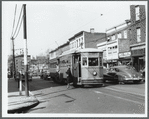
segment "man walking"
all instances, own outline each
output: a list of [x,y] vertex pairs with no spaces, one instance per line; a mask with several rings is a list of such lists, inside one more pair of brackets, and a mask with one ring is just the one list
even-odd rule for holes
[[70,87],[71,75],[70,67],[71,66],[67,65],[67,72],[66,70],[67,78],[67,89]]

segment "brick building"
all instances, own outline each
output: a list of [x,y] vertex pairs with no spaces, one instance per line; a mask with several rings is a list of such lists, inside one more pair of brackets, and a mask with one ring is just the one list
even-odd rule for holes
[[130,8],[130,20],[125,20],[125,22],[121,24],[115,26],[111,28],[106,31],[106,38],[107,40],[105,42],[97,44],[98,49],[100,49],[104,47],[104,50],[102,51],[106,52],[106,57],[105,55],[104,63],[105,63],[109,64],[106,66],[113,65],[118,65],[119,63],[126,64],[131,63],[136,69],[138,71],[144,67],[145,67],[145,57],[146,39],[146,24],[145,7],[144,5],[140,5],[134,6],[136,5],[131,5]]
[[130,8],[131,24],[129,27],[130,34],[129,32],[129,34],[131,54],[132,60],[132,64],[137,70],[138,71],[144,67],[145,67],[145,58],[146,54],[145,56],[146,42],[146,18],[145,5],[131,5]]
[[97,44],[99,41],[99,39],[105,38],[106,34],[105,33],[101,33],[95,32],[94,31],[93,27],[91,30],[90,28],[90,32],[82,31],[76,34],[72,37],[69,39],[70,50],[73,50],[87,48],[97,48]]

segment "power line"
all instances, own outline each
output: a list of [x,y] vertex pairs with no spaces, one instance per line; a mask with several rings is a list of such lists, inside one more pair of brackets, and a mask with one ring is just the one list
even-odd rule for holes
[[14,39],[17,37],[20,30],[23,19],[23,15],[21,21],[21,22],[17,33],[15,37],[13,35]]
[[12,37],[14,28],[15,22],[16,12],[17,8],[17,4],[16,3],[15,9],[14,18],[12,31],[11,37]]
[[16,34],[20,20],[21,14],[23,10],[23,6],[22,6],[19,17],[19,20],[18,20],[16,28],[14,33],[12,37],[14,37],[15,33]]
[[[99,16],[94,19],[79,27],[73,31],[61,37],[62,38],[70,34],[71,33],[72,33],[77,30],[80,29],[80,28],[85,26],[93,21],[95,21]],[[100,17],[104,15],[102,13],[101,15],[100,13]]]

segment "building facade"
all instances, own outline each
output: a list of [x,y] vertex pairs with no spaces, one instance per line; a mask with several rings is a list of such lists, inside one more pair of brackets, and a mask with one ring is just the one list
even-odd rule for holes
[[140,5],[134,6],[136,5],[131,5],[130,8],[131,24],[129,28],[130,33],[129,34],[131,54],[132,64],[136,69],[138,71],[143,68],[145,67],[145,60],[146,54],[145,56],[146,42],[146,18],[145,5]]
[[[24,65],[24,55],[19,55],[15,57],[15,64],[16,72],[20,72],[20,70],[23,74],[25,72]],[[28,66],[28,70],[30,67],[31,56],[29,55],[27,56]]]
[[107,67],[116,65],[129,63],[131,60],[130,44],[128,38],[128,30],[130,23],[129,19],[128,21],[127,19],[124,23],[120,24],[106,30],[106,38],[105,36],[106,41],[102,40],[103,41],[102,43],[98,43],[97,45],[98,49],[103,49],[103,56],[104,54],[103,60],[104,66],[106,66]]
[[134,67],[135,67],[137,71],[138,71],[144,67],[145,67],[145,61],[146,37],[146,22],[145,7],[144,5],[140,5],[134,6],[136,5],[131,5],[130,8],[130,20],[125,20],[125,22],[111,28],[106,31],[106,36],[107,42],[97,44],[98,49],[102,49],[104,47],[103,51],[104,51],[106,55],[104,59],[104,63],[107,63],[107,67],[109,67],[109,65],[113,65],[130,64]]
[[70,50],[74,50],[88,48],[97,48],[97,44],[101,38],[102,39],[105,38],[106,34],[105,33],[101,33],[95,32],[94,31],[93,27],[91,30],[90,28],[90,32],[82,31],[74,35],[74,36],[69,39]]

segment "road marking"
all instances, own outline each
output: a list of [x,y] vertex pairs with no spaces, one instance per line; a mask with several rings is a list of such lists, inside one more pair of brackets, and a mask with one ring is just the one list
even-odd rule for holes
[[135,93],[124,91],[123,92],[120,88],[120,90],[107,87],[104,88],[112,90],[119,92],[122,92],[132,94],[143,96],[146,96],[144,95],[140,95],[142,94]]
[[124,98],[121,97],[108,94],[98,91],[94,91],[95,93],[99,93],[102,94],[116,98],[121,99],[127,101],[133,102],[134,103],[143,104],[143,103],[136,101]]

